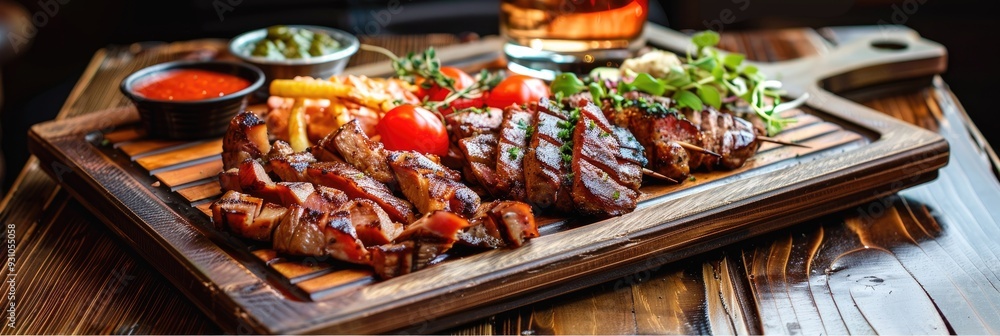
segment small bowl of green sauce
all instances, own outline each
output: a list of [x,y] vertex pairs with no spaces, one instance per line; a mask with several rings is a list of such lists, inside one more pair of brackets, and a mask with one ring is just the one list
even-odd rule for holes
[[281,25],[250,31],[231,39],[229,46],[230,53],[244,61],[260,68],[264,73],[269,86],[270,81],[276,79],[289,79],[298,76],[307,76],[325,79],[342,72],[351,57],[358,51],[360,43],[356,37],[344,31],[326,27],[307,25]]

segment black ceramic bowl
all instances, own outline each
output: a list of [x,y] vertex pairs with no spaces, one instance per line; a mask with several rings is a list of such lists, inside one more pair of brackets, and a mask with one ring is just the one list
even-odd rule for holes
[[[137,71],[125,78],[122,82],[120,88],[123,94],[132,100],[138,111],[147,134],[153,137],[186,140],[220,136],[225,133],[232,118],[246,107],[249,96],[263,85],[265,78],[261,70],[252,65],[240,63],[213,61],[177,61],[150,66]],[[199,100],[181,101],[150,99],[136,93],[134,87],[151,76],[178,69],[195,69],[233,75],[247,80],[252,84],[248,87],[236,92],[219,97]]]

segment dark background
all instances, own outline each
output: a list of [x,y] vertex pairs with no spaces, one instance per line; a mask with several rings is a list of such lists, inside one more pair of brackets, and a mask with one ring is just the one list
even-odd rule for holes
[[[372,12],[385,9],[388,0],[319,1],[313,0],[215,0],[192,1],[58,0],[66,2],[38,32],[29,47],[14,54],[7,51],[0,69],[3,91],[1,103],[2,149],[8,166],[2,191],[13,181],[27,157],[25,134],[30,125],[53,118],[95,51],[110,44],[128,44],[141,41],[172,41],[211,37],[229,38],[245,31],[274,24],[303,23],[335,27],[359,34],[367,34],[365,24],[374,19]],[[989,101],[988,86],[1000,73],[996,64],[1000,23],[984,1],[954,0],[719,0],[688,1],[650,0],[650,20],[677,29],[719,29],[712,21],[720,18],[719,12],[728,8],[734,11],[735,22],[722,26],[723,30],[737,30],[803,26],[876,25],[880,23],[901,23],[946,46],[949,51],[949,71],[943,76],[991,143],[1000,143],[1000,135],[995,132],[996,113]],[[393,16],[379,34],[461,33],[498,34],[498,0],[486,1],[440,0],[436,1],[400,0],[403,12]],[[37,0],[20,2],[30,15],[43,10]],[[238,5],[218,10],[216,6],[230,2]],[[6,35],[0,49],[8,48]],[[910,6],[910,14],[903,12],[903,6]]]

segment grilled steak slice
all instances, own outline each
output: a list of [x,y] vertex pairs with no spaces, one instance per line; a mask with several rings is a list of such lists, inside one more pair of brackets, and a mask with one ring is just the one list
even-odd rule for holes
[[243,236],[241,233],[244,228],[252,228],[254,220],[260,211],[263,205],[262,199],[239,193],[235,191],[230,191],[225,194],[211,206],[213,223],[217,230],[229,229],[238,235]]
[[347,211],[335,211],[330,213],[321,224],[323,235],[326,242],[323,250],[329,255],[340,260],[358,264],[367,264],[371,261],[367,250],[359,238],[355,228],[356,223],[352,222],[353,216]]
[[437,210],[444,210],[454,212],[469,217],[473,215],[480,203],[480,198],[475,192],[459,181],[461,177],[458,173],[444,166],[417,152],[392,152],[389,157],[391,166],[400,182],[402,193],[411,201],[421,213],[428,214]]
[[504,109],[503,120],[499,133],[499,143],[497,151],[497,190],[514,200],[526,200],[526,188],[523,163],[528,143],[527,131],[533,122],[534,117],[532,111],[513,105]]
[[448,125],[451,127],[452,139],[462,139],[486,133],[497,133],[503,120],[503,110],[494,108],[490,108],[485,110],[471,109],[462,110],[445,116]]
[[526,239],[534,238],[539,236],[538,228],[530,205],[521,202],[513,201],[497,201],[492,204],[488,213],[495,223],[503,240],[508,246],[519,247],[523,245]]
[[443,254],[452,247],[457,240],[460,233],[469,226],[469,222],[460,216],[446,211],[436,211],[426,215],[412,224],[401,234],[396,238],[400,243],[393,245],[382,245],[370,249],[372,265],[378,275],[384,279],[410,273],[434,263]]
[[702,147],[720,154],[722,158],[702,154],[701,160],[691,162],[692,168],[703,168],[708,170],[719,169],[734,169],[743,165],[745,161],[754,155],[759,147],[759,143],[756,139],[756,129],[753,124],[743,119],[736,117],[729,113],[720,112],[711,108],[706,108],[701,111],[686,110],[685,114],[692,123],[699,126],[701,133]]
[[572,161],[573,182],[572,187],[572,196],[577,210],[584,213],[614,216],[623,214],[634,210],[639,195],[638,188],[641,183],[641,167],[621,157],[620,146],[602,112],[594,104],[588,104],[580,108],[580,115],[573,131],[573,141],[574,145]]
[[224,165],[224,171],[236,167],[247,159],[258,159],[263,157],[269,152],[271,147],[268,136],[266,123],[251,112],[242,112],[232,119],[228,129],[223,139],[223,150],[222,157]]
[[343,191],[320,185],[314,185],[315,191],[307,197],[301,205],[307,208],[323,212],[327,212],[339,209],[349,202],[349,198]]
[[276,141],[274,147],[277,150],[268,155],[268,160],[265,166],[265,171],[271,172],[278,176],[282,181],[302,181],[304,172],[309,164],[316,162],[315,156],[308,152],[290,152],[292,148],[282,141]]
[[274,230],[288,212],[288,208],[272,203],[265,203],[260,212],[255,218],[252,227],[246,227],[239,231],[243,237],[249,238],[261,241],[271,241]]
[[322,256],[329,255],[337,259],[354,263],[367,264],[369,259],[367,251],[357,236],[350,215],[347,211],[336,211],[328,213],[316,211],[293,205],[275,230],[273,237],[273,248],[280,253],[303,256]]
[[369,248],[369,252],[371,256],[371,263],[376,274],[382,279],[387,279],[402,275],[409,274],[417,269],[414,260],[415,243],[412,241],[405,241],[398,244],[388,245],[382,245]]
[[218,230],[227,229],[234,234],[242,237],[260,241],[270,241],[274,230],[289,210],[285,207],[272,203],[264,203],[262,199],[254,197],[234,191],[229,191],[218,200],[212,204],[213,222]]
[[[575,149],[582,147],[582,151],[588,157],[595,159],[592,163],[603,168],[625,186],[637,191],[641,185],[642,179],[642,172],[639,163],[624,156],[613,126],[598,107],[588,100],[583,99],[575,102],[576,106],[580,112],[580,118],[577,125],[578,127],[582,125],[586,127],[581,134],[586,142],[578,142],[575,133],[574,138]],[[606,157],[604,153],[610,153],[611,157]]]
[[622,113],[629,113],[629,128],[647,150],[646,154],[652,170],[678,181],[683,181],[691,171],[689,164],[693,156],[700,159],[703,154],[688,152],[675,141],[681,141],[693,144],[700,144],[700,134],[697,128],[689,122],[678,118],[676,114],[654,115],[635,107],[630,107]]
[[497,196],[502,196],[496,188],[497,179],[496,172],[496,151],[498,143],[497,135],[492,133],[484,133],[459,140],[459,146],[465,158],[466,179],[483,187],[490,195]]
[[326,256],[324,249],[325,239],[320,222],[325,219],[327,214],[293,205],[273,233],[272,247],[280,253],[302,256]]
[[241,184],[239,173],[239,168],[231,168],[219,174],[218,178],[220,184],[221,190],[226,191],[233,191],[242,192]]
[[387,244],[391,243],[403,230],[403,225],[397,222],[391,221],[385,211],[372,201],[363,199],[351,201],[343,205],[341,209],[347,211],[359,238],[366,246],[371,246]]
[[459,233],[457,237],[459,243],[463,245],[484,248],[494,248],[505,247],[506,244],[496,222],[490,213],[499,201],[493,201],[488,203],[483,203],[477,211],[475,215],[469,220],[470,225]]
[[732,118],[734,127],[726,132],[725,137],[722,142],[723,146],[722,153],[718,153],[723,156],[720,163],[725,169],[735,169],[744,165],[747,160],[754,156],[760,147],[760,143],[757,139],[756,127],[751,122],[744,119],[735,117],[727,113],[719,112],[727,115]]
[[569,165],[564,158],[562,149],[565,144],[564,138],[568,137],[568,112],[563,110],[558,104],[547,99],[542,99],[537,106],[537,112],[532,126],[533,132],[524,160],[524,172],[526,187],[526,200],[532,204],[543,209],[554,207],[562,211],[570,211],[572,207],[572,199],[570,195],[570,181],[567,177],[570,170]]
[[350,199],[368,199],[379,205],[389,216],[391,220],[405,223],[412,222],[414,216],[410,203],[393,195],[387,187],[353,167],[345,163],[335,162],[318,162],[312,164],[306,169],[305,178],[310,182],[344,191]]
[[398,184],[392,171],[389,167],[387,157],[388,153],[380,142],[373,141],[363,132],[356,119],[340,127],[340,129],[323,139],[319,144],[325,149],[337,153],[353,166],[378,181],[393,189]]
[[471,225],[466,219],[452,212],[446,211],[434,211],[425,215],[416,221],[410,224],[396,239],[397,241],[414,240],[430,240],[450,244],[458,240],[457,236],[459,232]]

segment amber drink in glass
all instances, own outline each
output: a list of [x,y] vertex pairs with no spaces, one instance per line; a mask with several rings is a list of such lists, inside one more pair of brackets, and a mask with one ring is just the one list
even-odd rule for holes
[[558,71],[582,72],[598,66],[616,66],[623,60],[632,56],[645,42],[642,37],[643,29],[647,18],[648,0],[501,0],[501,32],[507,40],[504,49],[511,70],[541,77],[550,77]]

